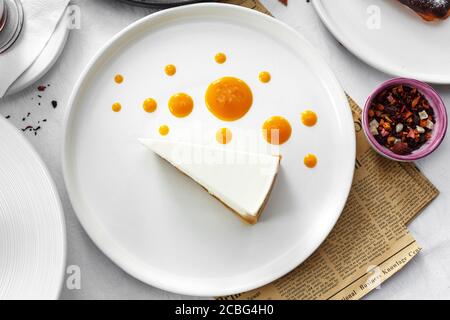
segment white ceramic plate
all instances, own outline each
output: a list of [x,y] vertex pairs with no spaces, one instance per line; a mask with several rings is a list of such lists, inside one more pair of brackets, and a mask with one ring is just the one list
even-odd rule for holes
[[13,299],[57,299],[62,285],[65,265],[66,243],[64,217],[58,194],[51,178],[45,166],[35,151],[21,133],[4,119],[0,116],[0,256],[0,300]]
[[[336,222],[346,201],[353,176],[355,153],[353,120],[343,91],[329,68],[305,39],[283,24],[265,15],[236,6],[213,4],[201,4],[172,9],[151,15],[130,26],[118,35],[93,59],[76,86],[69,104],[63,159],[65,180],[73,205],[82,224],[95,243],[115,262],[130,274],[147,283],[177,293],[206,296],[233,294],[262,286],[282,276],[300,264],[321,244]],[[254,106],[247,116],[235,123],[225,123],[234,131],[253,130],[262,143],[260,127],[265,119],[274,115],[283,115],[293,124],[293,137],[283,148],[282,170],[261,221],[255,226],[245,225],[231,212],[192,181],[156,157],[137,142],[139,137],[156,137],[160,125],[165,123],[171,126],[170,137],[182,136],[183,129],[202,127],[202,133],[212,129],[209,139],[214,142],[214,132],[225,124],[211,115],[204,104],[204,91],[210,82],[224,75],[233,75],[243,79],[253,88]],[[195,99],[196,107],[189,117],[182,119],[171,117],[167,107],[169,95],[185,90]],[[317,111],[321,122],[311,130],[300,124],[300,112],[310,108]],[[147,114],[141,109],[142,101],[149,96],[156,98],[160,105],[155,113]],[[305,169],[302,159],[308,151],[318,155],[320,163],[315,170]],[[260,70],[270,70],[273,81],[265,86],[257,80]],[[227,52],[228,60],[223,66],[214,63],[214,55],[219,51]],[[164,65],[174,63],[179,71],[171,79],[164,74]],[[124,107],[120,113],[112,113],[111,106],[114,101],[120,101]],[[115,73],[124,74],[125,82],[119,86],[113,82]],[[231,146],[240,142],[239,136],[234,136]]]
[[[332,34],[347,48],[362,60],[374,67],[391,75],[413,78],[431,83],[450,84],[450,41],[450,19],[436,23],[429,23],[425,22],[411,10],[395,0],[346,0],[342,1],[328,0],[314,0],[313,3],[319,15]],[[377,25],[374,21],[376,15],[380,17],[379,29],[373,27]]]
[[58,59],[64,49],[70,30],[67,26],[67,21],[66,16],[70,10],[68,9],[61,20],[58,24],[52,36],[40,55],[32,65],[13,83],[6,93],[6,96],[14,94],[23,90],[33,84],[41,78],[48,72]]

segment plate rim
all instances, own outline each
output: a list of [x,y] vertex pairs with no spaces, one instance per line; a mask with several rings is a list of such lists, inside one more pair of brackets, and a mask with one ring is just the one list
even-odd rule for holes
[[[157,288],[179,294],[204,297],[217,296],[225,296],[252,290],[272,282],[285,275],[297,267],[309,257],[323,242],[335,226],[343,210],[350,192],[354,174],[354,164],[356,157],[356,136],[354,130],[352,113],[343,89],[331,68],[322,57],[320,53],[310,42],[294,29],[284,23],[269,16],[251,9],[229,4],[217,3],[199,3],[163,10],[147,16],[131,24],[111,38],[93,57],[87,65],[77,81],[71,94],[65,114],[62,153],[62,164],[64,180],[72,206],[82,226],[93,242],[104,254],[123,270],[135,278]],[[190,284],[180,287],[180,285],[172,285],[162,282],[156,277],[140,273],[139,266],[133,267],[133,259],[126,261],[121,256],[120,249],[113,246],[107,241],[105,232],[101,230],[96,230],[86,218],[86,214],[81,213],[83,206],[79,204],[76,184],[72,181],[70,171],[71,161],[68,156],[70,147],[71,119],[75,112],[78,94],[82,92],[84,82],[90,75],[91,69],[95,68],[97,63],[106,55],[116,42],[139,26],[162,16],[170,16],[181,11],[197,10],[203,8],[217,10],[227,9],[246,14],[251,15],[268,23],[273,23],[283,28],[301,41],[307,46],[309,51],[315,54],[318,64],[332,81],[329,87],[336,91],[336,96],[340,96],[338,103],[343,103],[348,109],[342,114],[343,121],[351,123],[351,128],[346,129],[352,134],[349,139],[350,159],[348,166],[348,179],[344,182],[342,190],[345,195],[336,206],[337,210],[334,219],[330,219],[330,227],[322,231],[320,238],[320,242],[313,246],[313,250],[308,250],[304,257],[287,261],[283,269],[277,272],[272,271],[271,275],[262,280],[255,281],[251,284],[240,285],[232,288],[210,289],[199,288],[192,284],[196,280],[190,279]]]
[[62,204],[60,195],[55,183],[51,175],[47,166],[37,151],[28,139],[12,124],[6,119],[0,116],[0,126],[4,126],[8,128],[8,130],[15,131],[18,139],[21,140],[22,144],[26,148],[34,155],[38,165],[42,168],[44,174],[47,178],[50,184],[50,191],[55,195],[56,205],[58,208],[59,213],[61,222],[62,248],[62,267],[60,271],[59,278],[59,284],[56,289],[54,294],[48,297],[45,297],[45,299],[53,300],[57,300],[61,295],[64,286],[64,282],[67,262],[67,234],[66,221],[64,211]]
[[349,38],[340,33],[338,25],[334,21],[336,20],[327,14],[327,11],[322,0],[312,0],[313,6],[323,24],[325,25],[327,29],[334,37],[341,44],[351,53],[363,62],[376,69],[389,75],[420,80],[428,83],[435,84],[446,85],[450,84],[450,76],[440,75],[436,75],[428,73],[424,73],[416,74],[385,63],[381,60],[373,59],[367,56],[359,49],[357,44]]

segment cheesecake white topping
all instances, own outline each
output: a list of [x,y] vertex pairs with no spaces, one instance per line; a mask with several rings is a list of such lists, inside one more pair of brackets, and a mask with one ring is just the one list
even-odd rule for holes
[[280,156],[261,153],[254,153],[235,150],[223,147],[199,145],[166,140],[146,139],[140,139],[141,143],[191,178],[203,187],[211,194],[249,223],[256,223],[262,211],[269,196],[280,166]]

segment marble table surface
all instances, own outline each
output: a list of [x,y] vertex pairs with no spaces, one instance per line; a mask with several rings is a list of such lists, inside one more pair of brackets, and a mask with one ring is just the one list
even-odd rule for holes
[[[120,269],[97,248],[80,225],[70,203],[64,184],[61,167],[61,151],[63,127],[63,119],[69,96],[76,80],[90,59],[103,44],[115,34],[131,23],[146,15],[151,14],[154,10],[131,6],[112,0],[73,0],[72,4],[79,6],[81,14],[81,29],[72,30],[66,47],[58,62],[43,79],[28,89],[13,96],[0,100],[0,114],[8,118],[18,128],[34,125],[46,118],[36,136],[32,131],[24,133],[37,150],[49,168],[58,188],[64,208],[67,226],[68,246],[67,264],[79,266],[81,271],[81,289],[70,289],[64,286],[61,299],[181,299],[185,297],[160,290],[147,285],[133,278]],[[408,266],[368,296],[367,299],[450,299],[450,171],[447,167],[450,155],[450,139],[447,139],[436,153],[417,164],[442,193],[410,226],[411,232],[424,249]],[[321,23],[309,1],[291,0],[288,9],[274,0],[261,0],[276,17],[290,25],[307,38],[318,48],[331,66],[345,89],[359,104],[363,103],[370,92],[376,85],[391,77],[368,66],[356,58],[337,42]],[[442,95],[446,103],[450,106],[450,86],[434,86]],[[38,92],[37,87],[42,84],[51,84],[45,92]],[[53,99],[59,103],[55,109],[52,103]]]

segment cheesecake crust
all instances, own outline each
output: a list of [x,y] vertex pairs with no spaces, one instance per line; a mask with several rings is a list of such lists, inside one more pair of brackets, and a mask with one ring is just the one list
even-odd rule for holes
[[[194,179],[188,175],[175,165],[166,159],[158,155],[158,157],[165,161],[176,168],[180,172],[187,177],[195,182],[200,186],[207,192],[216,199],[220,202],[232,212],[237,215],[240,219],[246,223],[251,225],[255,225],[258,221],[264,210],[267,204],[275,184],[276,180],[278,176],[278,171],[275,175],[272,181],[272,183],[264,201],[258,211],[257,215],[255,216],[248,214],[242,214],[236,211],[230,207],[221,199],[212,193],[206,188]],[[281,162],[281,156],[278,156],[278,167]]]

